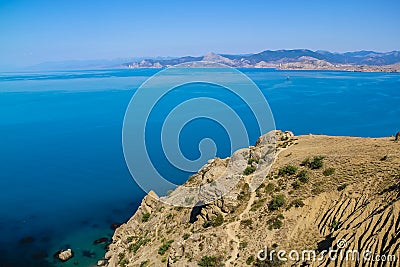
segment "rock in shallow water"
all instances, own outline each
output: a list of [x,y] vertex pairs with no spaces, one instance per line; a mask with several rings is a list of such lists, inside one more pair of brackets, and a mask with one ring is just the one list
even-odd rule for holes
[[55,253],[54,256],[56,258],[63,262],[65,262],[72,258],[74,255],[73,251],[70,249],[66,249],[68,250],[61,250]]

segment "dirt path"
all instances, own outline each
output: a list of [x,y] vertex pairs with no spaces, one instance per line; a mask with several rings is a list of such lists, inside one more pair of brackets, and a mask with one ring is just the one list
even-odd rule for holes
[[[239,219],[226,225],[226,229],[225,230],[227,234],[228,238],[228,243],[232,243],[231,242],[235,243],[232,250],[230,257],[227,261],[225,266],[230,267],[234,266],[234,263],[238,256],[239,251],[239,247],[240,241],[238,237],[240,223],[244,216],[248,214],[254,202],[256,195],[256,191],[252,191],[254,192],[251,192],[249,200],[246,207],[238,217]],[[286,148],[277,151],[274,160],[271,165],[272,166],[275,162],[278,156],[282,151],[288,149]],[[245,176],[245,182],[249,184],[253,176],[254,175],[248,175],[250,176]]]

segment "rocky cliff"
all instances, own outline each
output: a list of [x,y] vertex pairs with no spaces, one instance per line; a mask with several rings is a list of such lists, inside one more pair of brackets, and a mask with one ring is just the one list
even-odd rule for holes
[[[237,184],[226,194],[211,203],[190,208],[165,205],[152,191],[147,195],[132,218],[116,230],[105,257],[109,266],[337,266],[399,266],[400,230],[400,143],[394,142],[394,138],[375,138],[333,137],[320,135],[294,136],[289,132],[277,131],[259,138],[255,146],[239,150],[230,158],[212,160],[188,180],[187,185],[213,183],[230,164],[247,159],[241,170],[230,174],[239,177]],[[260,183],[260,174],[257,169],[270,166],[264,176]],[[271,160],[271,146],[276,151],[276,158]],[[336,259],[324,251],[336,251]],[[287,253],[278,257],[278,250]],[[303,257],[304,251],[312,256]]]

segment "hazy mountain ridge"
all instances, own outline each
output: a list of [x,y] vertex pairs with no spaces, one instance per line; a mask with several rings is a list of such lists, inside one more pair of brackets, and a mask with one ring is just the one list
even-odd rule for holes
[[197,61],[201,60],[221,63],[232,67],[251,68],[267,68],[290,69],[340,69],[352,71],[400,71],[400,52],[396,51],[386,52],[360,51],[341,53],[336,53],[318,50],[314,51],[306,49],[295,49],[293,50],[268,50],[253,54],[243,55],[217,54],[210,52],[202,57],[193,57],[189,56],[166,60],[148,59],[124,64],[121,66],[132,68],[161,68],[183,63]]

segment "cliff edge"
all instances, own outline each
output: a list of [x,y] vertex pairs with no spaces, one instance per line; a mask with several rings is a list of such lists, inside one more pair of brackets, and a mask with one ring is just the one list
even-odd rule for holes
[[[339,137],[319,135],[294,136],[291,132],[278,131],[260,137],[255,146],[239,150],[230,158],[212,160],[188,180],[186,185],[213,183],[223,170],[235,160],[245,158],[247,163],[242,166],[243,170],[232,174],[240,177],[237,184],[226,194],[217,200],[205,205],[188,208],[165,205],[152,191],[147,195],[134,215],[116,230],[108,251],[105,256],[108,266],[323,266],[399,266],[400,230],[400,143],[394,142],[394,138],[373,138]],[[257,170],[263,162],[268,162],[271,166],[261,183]],[[270,154],[271,144],[276,151],[275,158],[271,161]],[[329,251],[336,251],[336,258],[330,256]]]

